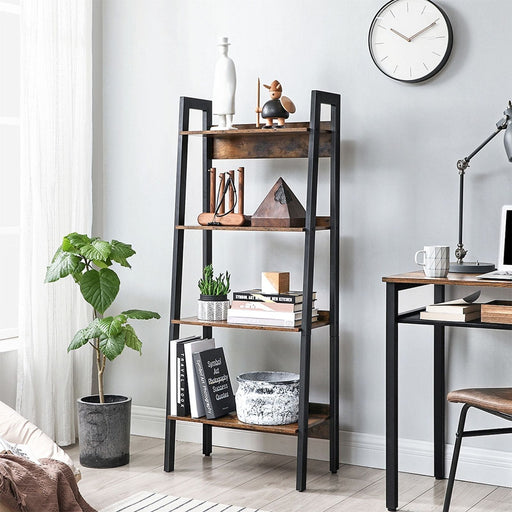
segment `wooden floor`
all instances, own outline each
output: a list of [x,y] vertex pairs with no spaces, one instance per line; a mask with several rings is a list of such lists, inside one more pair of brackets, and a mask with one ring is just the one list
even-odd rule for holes
[[[89,503],[99,510],[139,491],[151,491],[185,497],[208,500],[220,503],[258,508],[271,512],[364,512],[385,511],[385,474],[383,470],[357,466],[343,465],[335,476],[328,471],[328,462],[309,460],[307,490],[302,493],[295,491],[295,461],[293,457],[214,447],[212,457],[202,457],[200,444],[177,442],[176,471],[169,473],[163,472],[163,440],[133,436],[131,443],[131,461],[129,465],[113,469],[98,469],[82,468],[82,480],[79,485],[82,494]],[[510,512],[512,508],[512,489],[464,482],[455,483],[451,512]],[[401,473],[399,484],[399,510],[410,512],[441,512],[446,481],[437,481],[432,477]],[[65,449],[78,464],[78,446]]]

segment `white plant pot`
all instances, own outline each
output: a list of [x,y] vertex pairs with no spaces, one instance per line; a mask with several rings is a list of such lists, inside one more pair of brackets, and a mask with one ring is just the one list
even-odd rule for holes
[[208,321],[219,321],[226,320],[230,303],[226,296],[209,296],[201,295],[201,297],[198,301],[198,312],[197,316],[199,320]]

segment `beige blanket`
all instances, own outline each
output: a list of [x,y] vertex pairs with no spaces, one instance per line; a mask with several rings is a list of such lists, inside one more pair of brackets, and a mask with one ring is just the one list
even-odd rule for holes
[[72,471],[65,463],[51,459],[42,459],[40,466],[26,459],[4,452],[0,457],[0,503],[16,511],[29,512],[98,512],[87,503],[80,494]]

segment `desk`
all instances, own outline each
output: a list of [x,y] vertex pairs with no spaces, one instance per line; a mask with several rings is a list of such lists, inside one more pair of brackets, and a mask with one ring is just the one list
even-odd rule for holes
[[426,320],[420,320],[419,313],[423,308],[406,312],[399,312],[399,292],[424,285],[434,285],[434,303],[445,301],[445,286],[475,286],[481,288],[512,288],[512,281],[496,281],[476,279],[475,274],[463,274],[451,273],[445,278],[431,278],[424,275],[423,271],[418,271],[382,278],[386,285],[386,505],[389,510],[396,510],[398,506],[398,324],[434,325],[433,347],[434,449],[434,475],[438,480],[445,477],[444,451],[445,447],[445,409],[446,405],[445,374],[445,326],[456,327],[512,330],[512,325],[505,324],[483,323],[478,320],[469,322],[446,322]]

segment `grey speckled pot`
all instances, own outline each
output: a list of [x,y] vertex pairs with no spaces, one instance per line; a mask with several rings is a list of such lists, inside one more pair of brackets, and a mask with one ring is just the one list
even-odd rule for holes
[[86,467],[97,468],[110,468],[124,465],[129,462],[131,406],[132,399],[127,397],[115,395],[105,395],[105,404],[100,404],[98,394],[78,399],[79,436],[80,452],[80,464]]
[[235,396],[238,419],[245,423],[260,425],[282,425],[296,422],[298,418],[299,402],[299,374],[284,372],[260,371],[241,374],[237,378],[239,386]]

